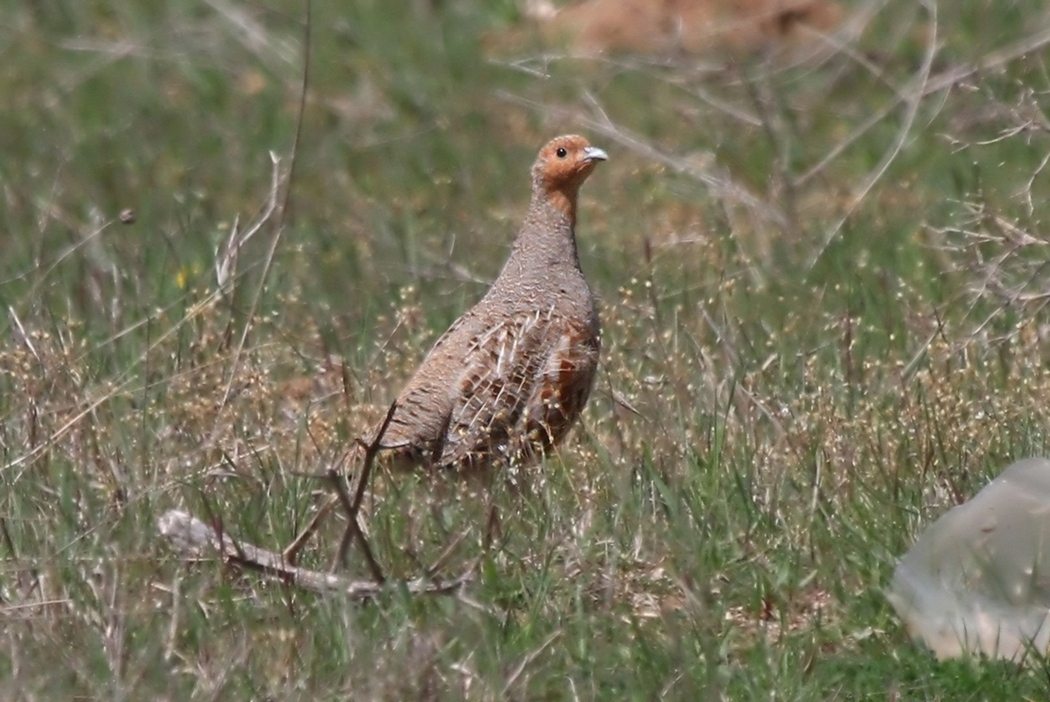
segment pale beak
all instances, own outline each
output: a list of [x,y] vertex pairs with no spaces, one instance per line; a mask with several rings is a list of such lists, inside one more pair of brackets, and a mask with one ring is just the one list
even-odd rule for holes
[[608,159],[607,153],[603,150],[599,148],[591,146],[589,146],[584,149],[582,161],[586,162],[597,161],[603,161]]

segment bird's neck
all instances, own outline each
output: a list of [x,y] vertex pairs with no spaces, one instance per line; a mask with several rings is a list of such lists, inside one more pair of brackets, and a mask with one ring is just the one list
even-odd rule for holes
[[536,191],[533,197],[522,227],[514,242],[511,254],[504,269],[507,274],[516,271],[533,273],[569,267],[576,270],[580,268],[577,246],[574,230],[575,225],[576,201],[575,193],[564,193],[560,191],[546,192]]
[[530,209],[530,213],[533,208],[541,204],[545,205],[552,208],[566,217],[570,223],[570,227],[574,228],[576,220],[577,202],[577,192],[558,189],[545,192],[534,194]]

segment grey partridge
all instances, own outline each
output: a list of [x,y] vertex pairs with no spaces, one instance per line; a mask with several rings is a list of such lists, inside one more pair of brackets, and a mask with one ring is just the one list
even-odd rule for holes
[[558,136],[542,148],[532,169],[532,201],[503,269],[484,297],[441,336],[396,400],[396,408],[379,444],[397,463],[466,470],[532,463],[562,440],[581,413],[592,388],[600,351],[599,319],[593,294],[581,271],[575,236],[578,189],[606,154],[579,135]]
[[[581,271],[575,237],[578,189],[606,154],[579,135],[558,136],[542,148],[532,170],[532,194],[530,206],[503,269],[484,297],[441,336],[396,400],[391,415],[371,431],[367,444],[381,447],[385,459],[396,464],[475,471],[508,466],[525,467],[558,444],[579,417],[593,386],[600,352],[600,329],[595,299]],[[337,499],[330,498],[283,554],[291,563]],[[361,443],[350,450],[349,463],[361,464],[364,450]],[[359,475],[354,505],[359,505],[365,480]],[[355,506],[350,509],[352,528],[357,531]]]

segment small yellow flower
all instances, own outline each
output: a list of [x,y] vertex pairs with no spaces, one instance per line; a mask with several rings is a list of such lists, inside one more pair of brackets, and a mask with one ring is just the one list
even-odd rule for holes
[[202,271],[201,265],[196,263],[189,266],[185,266],[179,269],[175,278],[175,282],[178,288],[182,290],[186,289],[191,277],[195,277],[200,275]]

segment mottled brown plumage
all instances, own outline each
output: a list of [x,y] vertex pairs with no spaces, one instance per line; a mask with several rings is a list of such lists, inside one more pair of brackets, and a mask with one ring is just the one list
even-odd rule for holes
[[[530,464],[559,443],[577,420],[589,396],[594,380],[600,349],[599,321],[594,298],[580,268],[575,236],[578,189],[606,154],[579,136],[556,137],[541,150],[532,170],[532,201],[505,266],[485,296],[453,324],[436,343],[396,400],[393,414],[363,438],[373,448],[378,434],[383,458],[401,465],[471,471]],[[353,534],[370,464],[362,444],[356,444],[346,457],[354,469],[361,467],[353,504],[348,509]],[[339,499],[331,496],[283,553],[290,564]]]
[[545,145],[532,168],[532,200],[507,262],[486,295],[442,335],[396,400],[398,406],[380,444],[400,463],[467,470],[531,463],[560,442],[580,415],[593,385],[600,349],[599,321],[594,298],[579,266],[575,230],[578,189],[605,154],[579,136],[561,136]]

